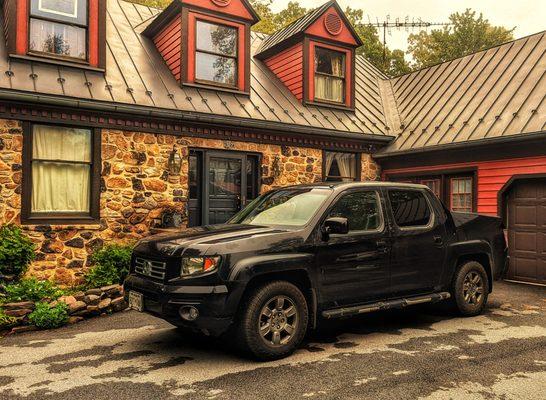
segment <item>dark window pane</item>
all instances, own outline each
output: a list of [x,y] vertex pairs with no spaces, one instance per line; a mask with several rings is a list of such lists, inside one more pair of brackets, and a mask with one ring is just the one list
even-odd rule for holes
[[196,52],[196,78],[199,80],[204,80],[228,85],[235,86],[237,82],[236,73],[236,61],[235,59]]
[[396,224],[400,227],[426,226],[430,221],[431,215],[427,200],[421,192],[415,191],[391,190],[393,191],[389,191],[389,197]]
[[202,50],[228,56],[236,56],[237,52],[237,29],[225,26],[213,24],[201,21],[197,21],[197,50]]
[[380,211],[377,194],[374,192],[356,192],[343,196],[336,204],[329,214],[329,217],[340,217],[347,218],[349,223],[349,231],[365,231],[378,229],[381,223]]
[[345,55],[342,53],[317,47],[315,50],[315,71],[321,73],[341,77],[345,77]]
[[198,199],[199,190],[198,189],[198,161],[196,155],[190,155],[189,158],[189,199]]
[[247,158],[246,170],[247,174],[247,200],[252,200],[258,197],[258,175],[259,177],[258,170],[259,166],[258,165],[258,157],[249,155]]
[[86,58],[86,30],[82,28],[41,20],[30,18],[30,50],[58,55],[84,59]]
[[72,23],[80,25],[87,25],[87,0],[31,0],[31,16],[45,17],[56,21]]

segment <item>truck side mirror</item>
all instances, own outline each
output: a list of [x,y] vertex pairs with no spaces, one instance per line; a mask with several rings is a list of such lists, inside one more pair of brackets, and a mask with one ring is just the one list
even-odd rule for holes
[[326,234],[348,234],[349,230],[347,218],[339,217],[332,217],[327,219],[326,219],[323,225],[323,232]]

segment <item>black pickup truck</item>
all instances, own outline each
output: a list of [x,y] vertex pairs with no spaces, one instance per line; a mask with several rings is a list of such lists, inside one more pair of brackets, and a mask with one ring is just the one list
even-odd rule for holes
[[499,218],[472,214],[449,212],[426,186],[378,182],[322,184],[289,187],[271,191],[259,197],[236,215],[227,224],[187,229],[179,233],[153,236],[139,242],[134,251],[131,272],[124,285],[131,308],[153,314],[182,328],[216,336],[227,334],[252,356],[263,360],[281,358],[291,353],[300,344],[308,329],[315,329],[320,319],[329,319],[418,304],[448,301],[463,316],[477,315],[483,310],[495,279],[500,278],[507,266],[507,252],[502,223]]

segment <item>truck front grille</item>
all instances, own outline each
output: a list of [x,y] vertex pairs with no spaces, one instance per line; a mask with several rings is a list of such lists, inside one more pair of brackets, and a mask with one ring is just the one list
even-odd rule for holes
[[166,267],[166,263],[164,262],[148,260],[141,258],[136,257],[135,262],[135,272],[141,275],[157,279],[163,280],[165,277]]

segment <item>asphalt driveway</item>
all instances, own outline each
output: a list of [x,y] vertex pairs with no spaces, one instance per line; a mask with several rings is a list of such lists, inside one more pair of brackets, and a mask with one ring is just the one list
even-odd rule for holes
[[0,399],[149,399],[313,399],[492,399],[544,399],[546,391],[546,288],[498,282],[485,315],[462,320],[427,308],[377,314],[330,324],[311,336],[297,353],[288,359],[269,363],[257,363],[240,358],[222,343],[183,337],[172,326],[149,316],[131,311],[92,320],[54,331],[27,333],[0,339]]

